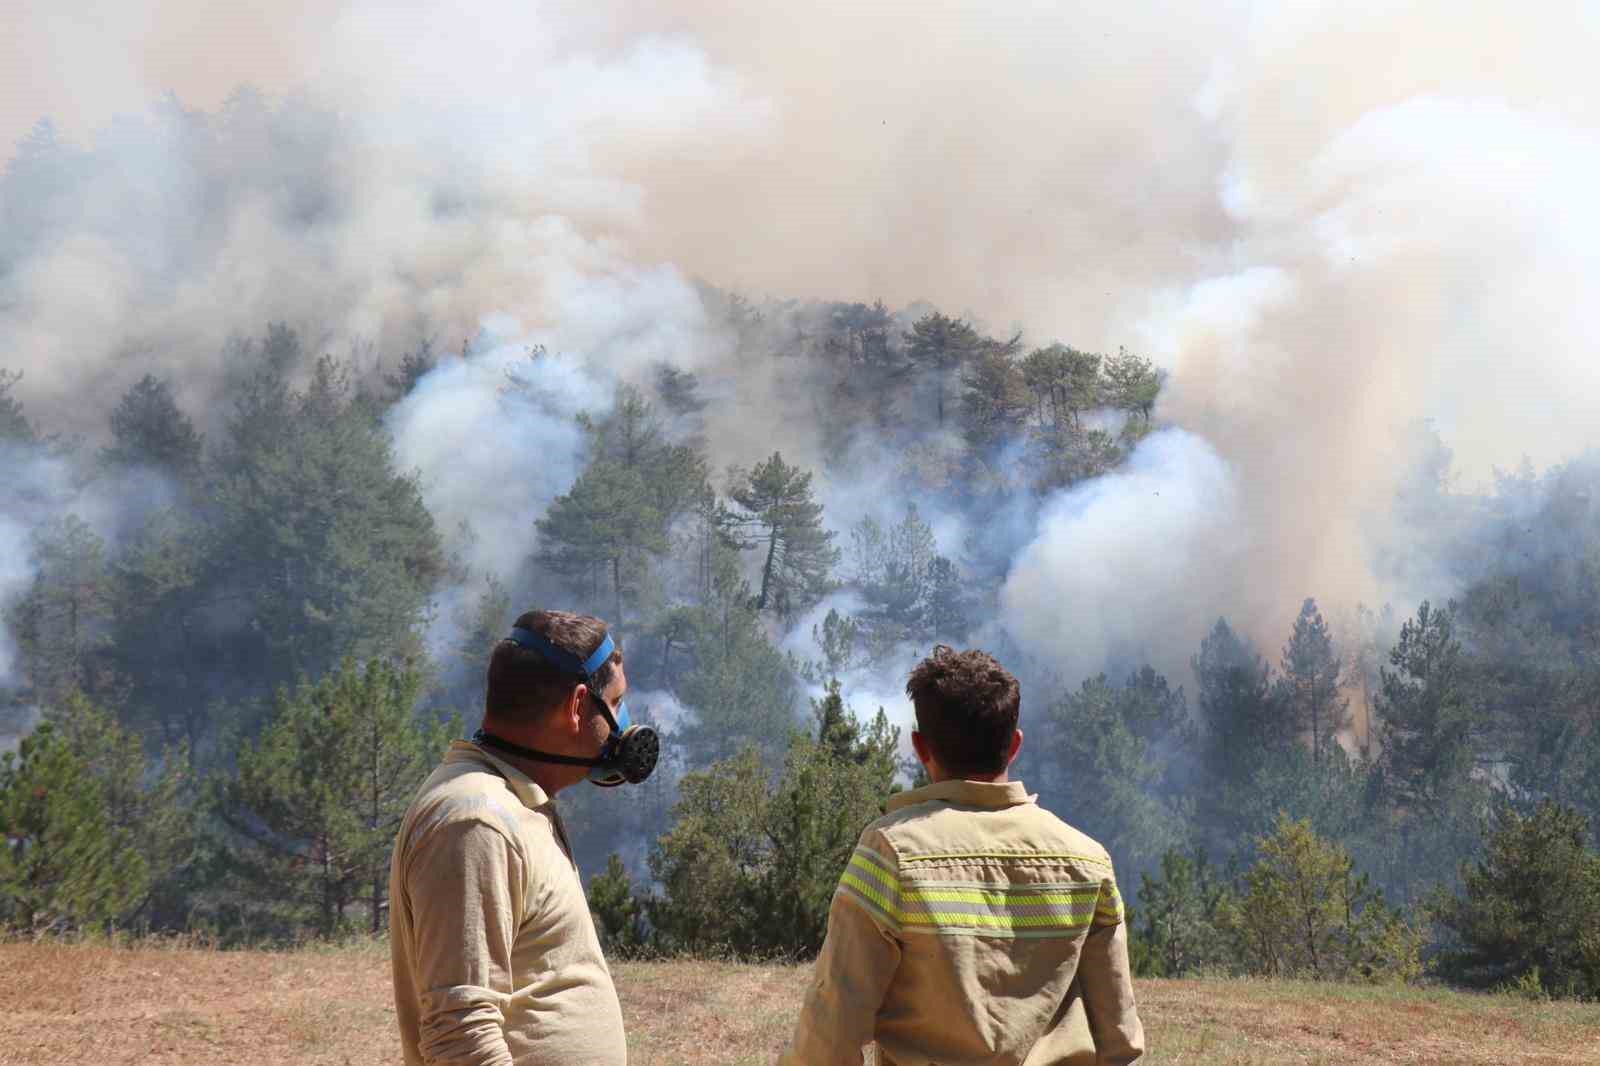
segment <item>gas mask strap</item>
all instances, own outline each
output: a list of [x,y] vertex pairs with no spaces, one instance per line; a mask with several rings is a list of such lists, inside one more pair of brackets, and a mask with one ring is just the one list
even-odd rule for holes
[[472,736],[473,743],[509,754],[530,760],[578,766],[599,766],[603,760],[595,758],[588,758],[548,753],[522,746],[481,729]]

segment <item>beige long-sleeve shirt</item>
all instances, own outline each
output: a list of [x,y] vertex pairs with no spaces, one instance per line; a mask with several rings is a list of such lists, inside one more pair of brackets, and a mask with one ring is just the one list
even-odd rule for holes
[[865,830],[833,897],[827,933],[813,982],[782,1066],[861,1066],[863,1046],[876,1040],[884,1066],[1129,1064],[1143,1052],[1143,1030],[1134,1003],[1122,903],[1106,850],[1037,805],[1020,783],[942,781],[890,798],[888,813]]
[[509,762],[464,741],[456,741],[414,799],[398,833],[391,870],[390,926],[396,1007],[406,1066],[626,1066],[626,1048],[620,1007],[556,806],[541,788]]

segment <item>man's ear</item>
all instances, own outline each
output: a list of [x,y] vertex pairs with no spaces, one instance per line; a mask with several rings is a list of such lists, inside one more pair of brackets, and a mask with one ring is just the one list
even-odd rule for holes
[[1023,740],[1023,730],[1016,729],[1012,738],[1009,751],[1007,758],[1007,766],[1009,767],[1017,757],[1020,751]]
[[589,690],[585,684],[581,683],[575,687],[562,711],[561,722],[564,731],[577,735],[583,730],[586,716],[584,712],[588,700]]
[[914,752],[919,761],[926,765],[932,760],[931,749],[926,738],[921,732],[913,730],[911,734],[911,741]]

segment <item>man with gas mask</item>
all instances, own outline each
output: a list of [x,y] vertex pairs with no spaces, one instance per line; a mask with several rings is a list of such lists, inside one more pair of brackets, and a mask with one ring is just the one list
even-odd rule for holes
[[604,788],[643,781],[654,769],[659,745],[653,729],[632,724],[623,699],[627,686],[620,652],[598,618],[540,610],[524,614],[491,653],[483,724],[471,741],[455,741],[414,799],[400,827],[391,868],[390,928],[397,1014],[407,1066],[534,1066],[551,1063],[621,1066],[627,1059],[621,1012],[554,795],[585,779]]

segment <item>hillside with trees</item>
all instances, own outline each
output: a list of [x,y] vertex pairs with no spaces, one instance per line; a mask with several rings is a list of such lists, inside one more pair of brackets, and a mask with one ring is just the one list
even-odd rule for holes
[[[231,337],[195,356],[180,332],[108,338],[119,354],[63,405],[53,368],[0,353],[0,921],[26,934],[127,927],[275,943],[383,929],[394,818],[446,739],[477,725],[487,652],[520,611],[541,604],[600,614],[620,636],[638,709],[669,737],[661,771],[622,798],[582,789],[564,801],[607,939],[618,951],[801,954],[816,949],[829,891],[855,834],[893,790],[913,784],[901,687],[911,665],[938,642],[989,647],[1023,679],[1025,744],[1017,771],[1051,808],[1110,846],[1136,915],[1142,966],[1171,976],[1211,969],[1408,979],[1427,967],[1456,981],[1588,994],[1597,986],[1591,895],[1600,812],[1600,456],[1588,452],[1461,489],[1440,436],[1423,428],[1425,458],[1384,517],[1412,535],[1377,562],[1406,570],[1416,595],[1396,604],[1350,603],[1347,588],[1238,587],[1209,618],[1101,645],[1088,663],[1023,639],[1004,590],[1045,516],[1081,511],[1134,478],[1158,441],[1185,440],[1164,369],[1136,350],[1095,351],[934,306],[762,299],[673,278],[670,301],[617,317],[592,344],[567,351],[490,322],[464,338],[384,323],[385,342],[349,343],[339,322],[230,320]],[[268,166],[274,146],[322,156],[338,143],[340,118],[301,98],[275,103],[245,91],[213,115],[166,106],[118,139],[77,147],[44,122],[19,145],[0,182],[0,286],[61,235],[90,181],[122,173],[142,131],[182,142],[217,204],[264,205],[296,235],[339,209],[314,169]],[[1052,564],[1095,576],[1097,604],[1059,603],[1066,629],[1126,631],[1194,593],[1185,577],[1126,581],[1087,545]],[[1559,885],[1560,945],[1510,902],[1531,880]],[[208,233],[196,231],[180,265],[142,278],[153,289],[212,266]],[[1155,491],[1113,532],[1165,548]],[[693,328],[653,329],[687,304]],[[259,149],[259,170],[234,165],[240,145]]]

